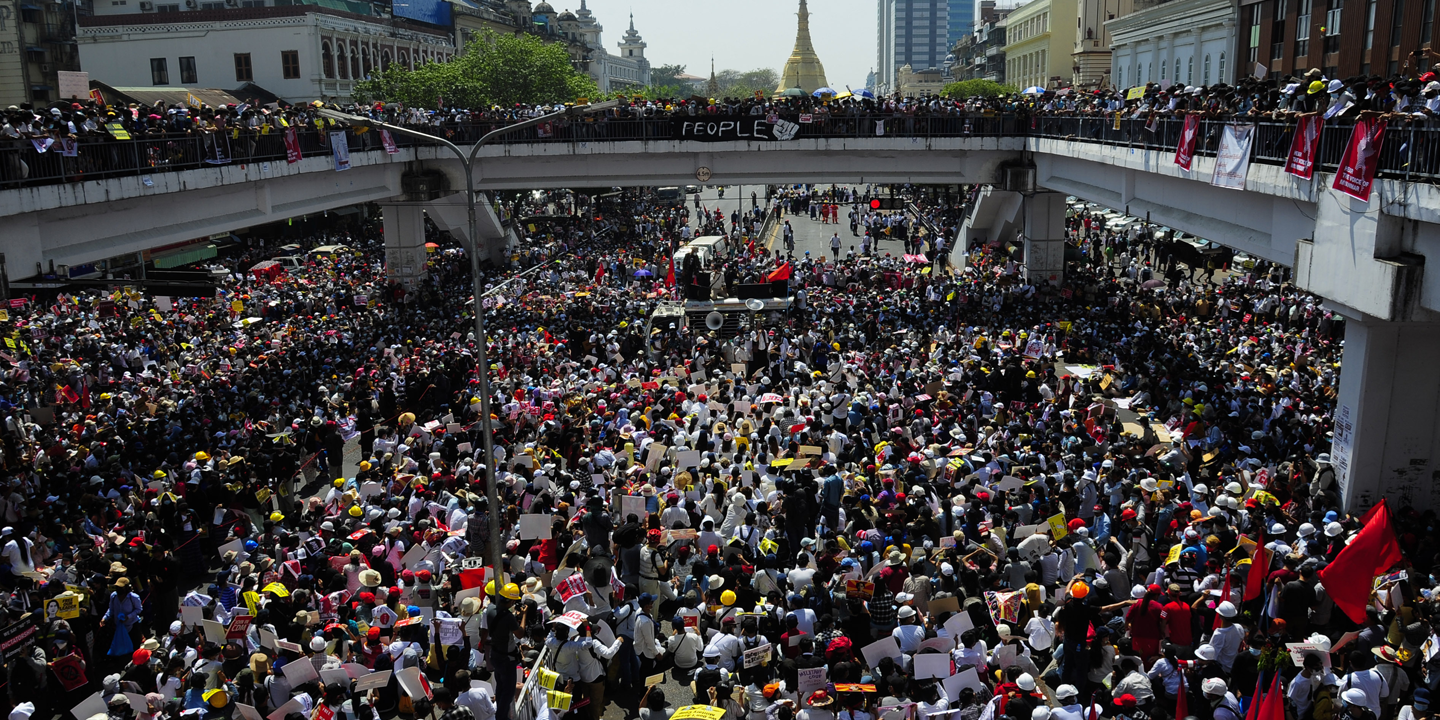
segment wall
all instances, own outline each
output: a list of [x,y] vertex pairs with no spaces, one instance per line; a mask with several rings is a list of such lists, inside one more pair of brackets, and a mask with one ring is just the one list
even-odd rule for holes
[[[1188,85],[1214,84],[1218,82],[1233,83],[1238,62],[1235,54],[1236,24],[1235,12],[1231,0],[1183,0],[1164,4],[1122,17],[1106,24],[1115,39],[1111,71],[1117,86],[1132,87],[1146,83],[1167,81]],[[1208,83],[1204,77],[1204,61],[1207,54],[1211,59],[1211,74]],[[1175,62],[1180,61],[1179,77],[1175,76]]]
[[23,43],[20,35],[21,21],[20,0],[0,0],[0,107],[28,102],[28,97],[23,65]]

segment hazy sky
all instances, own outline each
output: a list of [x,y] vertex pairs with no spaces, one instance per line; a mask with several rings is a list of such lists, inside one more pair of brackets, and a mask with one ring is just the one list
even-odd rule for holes
[[[652,65],[682,64],[691,75],[709,76],[710,57],[713,53],[717,70],[732,69],[744,71],[766,66],[780,72],[794,45],[798,0],[587,0],[587,5],[604,28],[603,41],[612,53],[628,27],[628,13],[634,11],[636,28],[648,45],[646,53]],[[825,68],[827,80],[836,88],[861,88],[875,63],[877,0],[809,0],[811,35],[817,52]],[[548,0],[558,11],[579,9],[580,0]]]

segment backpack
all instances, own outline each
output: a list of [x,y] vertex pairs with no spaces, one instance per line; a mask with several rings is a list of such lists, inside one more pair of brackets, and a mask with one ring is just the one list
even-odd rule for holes
[[1335,706],[1336,686],[1325,684],[1314,691],[1314,696],[1308,717],[1312,720],[1332,720],[1335,716]]

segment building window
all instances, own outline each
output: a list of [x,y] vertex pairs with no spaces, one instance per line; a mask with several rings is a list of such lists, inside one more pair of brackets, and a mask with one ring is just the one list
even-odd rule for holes
[[236,77],[236,82],[248,82],[253,81],[253,71],[251,61],[251,57],[249,53],[236,53],[234,56],[234,61]]
[[360,57],[357,49],[355,45],[351,44],[348,50],[348,54],[350,65],[350,77],[357,80],[363,79],[361,72]]
[[180,81],[182,85],[189,85],[198,84],[198,78],[196,66],[195,57],[191,56],[179,58]]
[[1226,56],[1224,52],[1219,53],[1219,61],[1217,78],[1217,82],[1227,82],[1226,73]]
[[341,43],[337,45],[336,53],[337,57],[338,73],[340,79],[349,79],[349,75],[346,44]]
[[328,41],[322,44],[322,68],[323,74],[326,79],[333,79],[335,76],[334,60],[332,46]]
[[166,86],[169,82],[168,77],[167,58],[152,58],[150,61],[152,77],[152,85],[157,86]]
[[300,79],[300,67],[298,55],[298,51],[292,50],[281,51],[282,75],[284,79]]
[[1180,81],[1181,73],[1180,75],[1181,62],[1179,58],[1176,58],[1174,62],[1174,80],[1177,85]]
[[1284,57],[1283,48],[1285,38],[1285,22],[1288,11],[1288,5],[1287,0],[1275,0],[1271,39],[1272,48],[1270,57],[1277,59]]
[[1251,7],[1251,16],[1250,35],[1248,49],[1248,61],[1252,63],[1258,62],[1258,50],[1260,43],[1261,11],[1261,4],[1256,4]]
[[1310,33],[1311,15],[1313,0],[1298,0],[1298,11],[1295,34],[1296,41],[1295,50],[1295,57],[1302,58],[1308,56],[1308,41]]
[[1401,37],[1403,32],[1404,0],[1395,0],[1393,6],[1392,25],[1390,39],[1390,43],[1392,47],[1399,47],[1401,43]]
[[[1323,31],[1324,39],[1324,54],[1338,53],[1339,49],[1339,37],[1341,17],[1343,8],[1343,0],[1330,0],[1326,16],[1325,26]],[[1329,78],[1335,75],[1326,73]]]
[[1186,72],[1186,85],[1193,85],[1193,56],[1187,59]]
[[156,7],[156,11],[160,13],[171,13],[180,12],[180,4],[158,4]]
[[381,58],[381,70],[383,71],[389,69],[393,60],[391,52],[388,48],[382,51]]
[[200,4],[199,10],[224,10],[224,3],[218,2],[206,2]]
[[[1366,19],[1366,28],[1363,49],[1370,50],[1373,46],[1373,37],[1376,19],[1376,14],[1377,0],[1368,0],[1367,4]],[[1368,75],[1368,68],[1362,72]]]
[[1167,80],[1167,63],[1161,62],[1160,78],[1159,78],[1162,82]]
[[1202,85],[1210,85],[1211,57],[1208,53],[1204,60],[1203,66]]

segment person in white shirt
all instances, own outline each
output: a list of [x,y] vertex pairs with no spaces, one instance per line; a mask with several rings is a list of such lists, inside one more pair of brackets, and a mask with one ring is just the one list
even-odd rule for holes
[[496,708],[492,689],[488,683],[489,679],[489,671],[481,670],[477,672],[482,683],[477,686],[472,686],[470,671],[466,670],[459,670],[455,675],[457,691],[456,704],[470,709],[476,720],[493,720],[496,715]]
[[639,614],[635,617],[634,630],[635,653],[640,657],[642,674],[647,677],[653,673],[656,665],[664,654],[665,648],[657,639],[658,625],[653,618],[652,613],[656,597],[649,593],[642,593],[638,600]]
[[897,612],[898,625],[891,631],[891,635],[897,642],[902,653],[908,655],[912,655],[920,651],[920,646],[924,639],[926,631],[925,627],[916,623],[917,612],[914,607],[906,605],[899,608]]
[[1365,695],[1364,702],[1360,704],[1372,711],[1378,719],[1382,714],[1381,700],[1389,694],[1389,684],[1382,673],[1373,668],[1372,655],[1363,651],[1357,650],[1349,653],[1347,657],[1349,666],[1353,670],[1341,679],[1337,687],[1343,698],[1347,690],[1356,689],[1363,691]]

